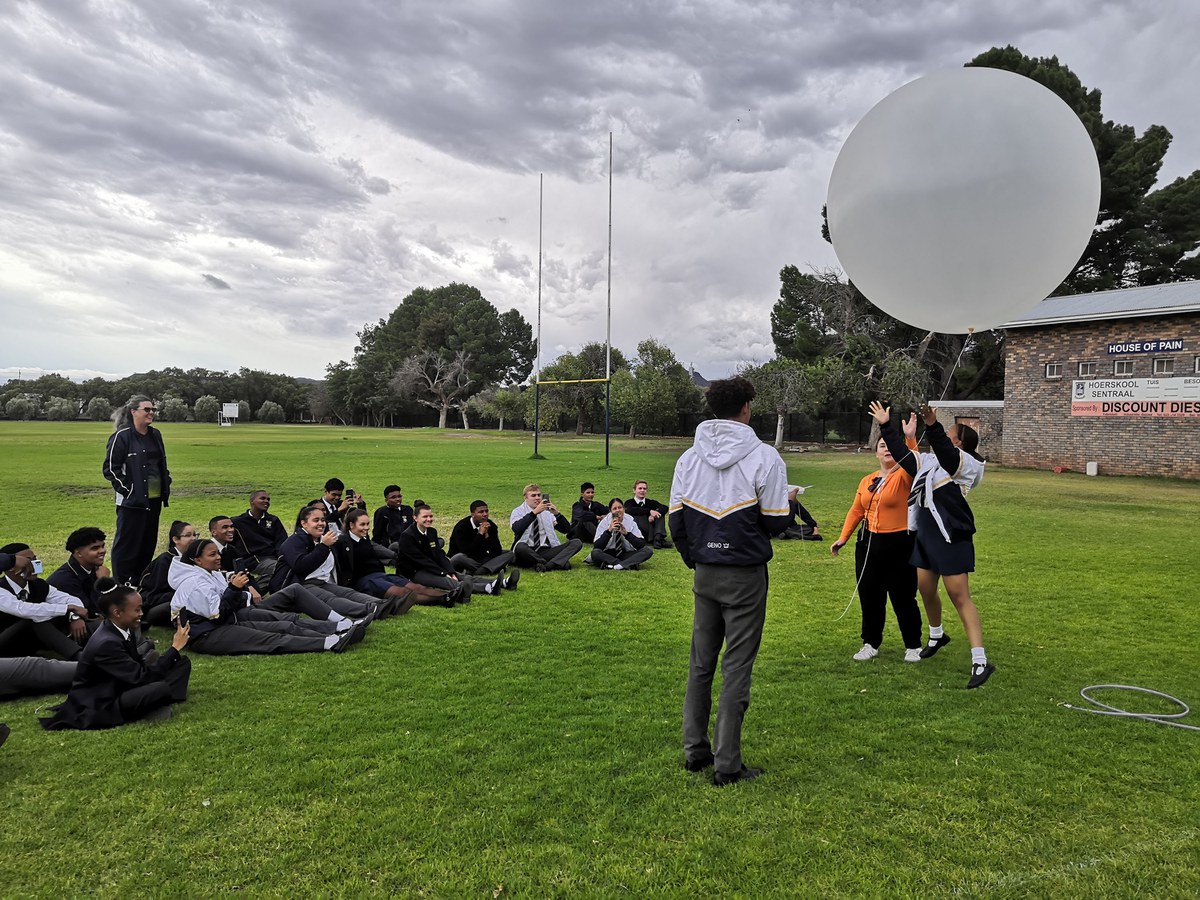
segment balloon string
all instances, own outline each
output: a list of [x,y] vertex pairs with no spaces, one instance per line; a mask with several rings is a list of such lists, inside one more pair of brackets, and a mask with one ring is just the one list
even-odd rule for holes
[[967,337],[964,341],[950,374],[947,378],[941,395],[939,401],[944,399],[951,383],[954,375],[961,361],[962,356],[971,339],[974,330],[970,328]]

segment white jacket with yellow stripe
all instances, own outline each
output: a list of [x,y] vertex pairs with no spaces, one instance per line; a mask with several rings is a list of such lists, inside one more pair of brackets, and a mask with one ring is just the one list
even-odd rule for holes
[[698,426],[693,447],[688,449],[676,463],[670,496],[669,519],[672,538],[686,565],[694,569],[695,563],[742,566],[761,565],[772,558],[771,535],[783,533],[789,524],[788,483],[786,467],[777,450],[761,441],[749,426],[728,418],[705,421]]

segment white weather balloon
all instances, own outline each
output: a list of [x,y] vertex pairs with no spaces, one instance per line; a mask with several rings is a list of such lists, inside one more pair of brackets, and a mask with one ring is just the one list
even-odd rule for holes
[[1016,317],[1050,294],[1069,273],[1085,249],[1096,221],[1100,192],[1099,167],[1091,140],[1076,114],[1050,90],[1025,77],[1002,70],[972,67],[929,75],[901,87],[873,107],[852,131],[836,159],[829,186],[827,215],[833,246],[846,274],[873,303],[900,320],[923,329],[947,333],[994,328]]

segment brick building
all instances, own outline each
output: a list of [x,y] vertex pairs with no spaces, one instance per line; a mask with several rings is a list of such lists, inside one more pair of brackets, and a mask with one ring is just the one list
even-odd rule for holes
[[1003,448],[1005,465],[1047,469],[1057,466],[1083,472],[1088,462],[1096,462],[1100,474],[1153,475],[1200,479],[1200,280],[1047,299],[1016,321],[1007,324]]

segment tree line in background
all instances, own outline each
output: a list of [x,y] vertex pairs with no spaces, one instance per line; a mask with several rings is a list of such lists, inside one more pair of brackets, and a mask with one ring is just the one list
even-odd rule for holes
[[43,417],[53,421],[66,421],[81,418],[97,421],[106,419],[132,396],[142,394],[155,400],[161,421],[216,421],[223,402],[239,403],[239,419],[278,422],[301,419],[308,411],[311,384],[289,376],[242,368],[235,373],[197,368],[190,369],[166,368],[112,380],[96,378],[77,383],[59,374],[46,374],[31,380],[10,381],[0,387],[0,408],[9,419],[24,420]]

